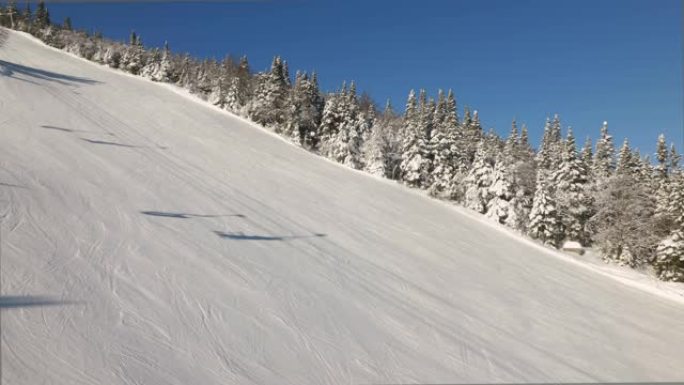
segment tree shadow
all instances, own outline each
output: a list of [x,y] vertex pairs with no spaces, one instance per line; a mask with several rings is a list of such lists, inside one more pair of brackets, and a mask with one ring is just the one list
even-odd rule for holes
[[0,186],[15,188],[28,189],[26,188],[28,187],[19,185],[8,183],[0,182]]
[[57,82],[68,86],[70,83],[89,84],[89,85],[96,84],[101,82],[86,78],[64,74],[35,68],[6,61],[0,59],[0,75],[17,78],[15,74],[25,75],[33,78],[50,81]]
[[221,238],[225,239],[234,240],[259,241],[288,241],[296,239],[311,238],[324,237],[328,236],[326,234],[318,233],[313,234],[309,235],[291,235],[275,236],[267,235],[245,234],[241,232],[230,232],[230,233],[219,231],[214,231],[215,234]]
[[91,133],[91,131],[82,130],[78,130],[67,128],[49,125],[41,125],[42,128],[59,131],[72,133],[76,132],[83,133]]
[[234,217],[245,218],[246,216],[242,214],[236,214],[214,215],[191,214],[187,213],[166,212],[158,211],[140,211],[140,213],[151,216],[163,217],[183,219],[186,219],[194,217],[201,218],[207,218],[230,217]]
[[141,146],[119,143],[107,141],[97,140],[92,139],[80,138],[81,140],[94,144],[107,145],[120,147],[131,148],[142,148]]
[[80,302],[72,301],[67,301],[45,296],[0,296],[0,309],[11,308],[38,307],[50,306],[65,305],[77,304]]

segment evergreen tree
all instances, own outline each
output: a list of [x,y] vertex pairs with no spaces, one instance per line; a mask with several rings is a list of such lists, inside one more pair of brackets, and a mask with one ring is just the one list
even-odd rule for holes
[[580,155],[580,159],[582,162],[583,166],[587,172],[588,183],[592,185],[593,179],[592,169],[593,159],[593,151],[592,146],[593,146],[591,138],[587,137],[581,151]]
[[659,243],[657,250],[657,257],[654,264],[656,271],[660,279],[674,281],[684,281],[684,173],[680,170],[674,175],[672,183],[672,188],[670,192],[670,203],[668,209],[670,217],[673,218],[673,225],[671,230],[669,236]]
[[[286,128],[284,133],[292,138],[295,142],[308,149],[313,149],[316,144],[316,131],[321,119],[321,112],[318,101],[320,97],[317,84],[313,83],[307,74],[302,74],[298,72],[295,78],[295,84],[291,91],[290,98],[288,104],[290,109],[287,119]],[[235,84],[233,88],[237,88],[237,81]]]
[[402,159],[400,167],[402,179],[407,185],[415,187],[424,187],[430,171],[430,166],[428,142],[426,135],[425,120],[425,106],[426,104],[424,91],[421,91],[420,104],[420,109],[416,104],[415,92],[412,90],[409,95],[404,116],[404,129],[405,135],[402,146]]
[[42,29],[50,25],[50,21],[49,12],[45,4],[44,0],[40,0],[38,3],[36,12],[35,17],[36,26],[38,29]]
[[401,161],[401,141],[398,136],[398,132],[401,124],[401,120],[394,112],[389,99],[384,110],[380,117],[377,117],[371,128],[371,134],[369,138],[364,144],[363,152],[365,156],[366,171],[374,175],[382,176],[391,179],[396,179]]
[[538,239],[545,243],[558,248],[562,238],[561,223],[554,200],[548,189],[546,180],[542,174],[537,174],[537,185],[533,201],[532,208],[529,215],[528,234],[533,238]]
[[486,216],[502,224],[515,225],[518,221],[516,217],[516,213],[512,206],[511,202],[515,195],[515,186],[513,186],[511,173],[508,168],[510,164],[508,159],[503,155],[500,154],[496,159],[492,179],[492,183],[490,187],[490,194],[491,198],[487,204]]
[[362,144],[362,133],[360,127],[360,112],[354,83],[352,81],[348,91],[343,93],[337,100],[338,104],[339,123],[335,134],[327,145],[327,149],[328,157],[355,169],[359,169],[363,167],[361,150]]
[[655,202],[655,216],[658,221],[658,226],[663,232],[671,226],[671,219],[668,212],[670,194],[671,190],[669,176],[669,155],[664,135],[662,133],[658,138],[656,150],[656,159],[658,163],[656,167],[656,172],[654,180]]
[[553,120],[547,119],[545,125],[544,132],[539,151],[537,155],[537,165],[539,170],[546,175],[553,173],[558,167],[561,161],[562,148],[561,139],[561,125],[559,116],[556,113]]
[[597,141],[593,164],[592,173],[596,183],[600,186],[602,184],[612,175],[614,167],[614,155],[615,151],[611,135],[608,132],[608,123],[604,122],[601,130],[600,137]]
[[494,181],[494,168],[492,160],[490,156],[490,152],[487,148],[487,143],[483,138],[478,146],[474,161],[467,176],[464,181],[465,187],[465,207],[481,213],[485,213],[493,194],[491,188]]
[[622,146],[619,152],[618,157],[615,173],[619,175],[631,174],[632,170],[633,161],[632,160],[632,151],[629,145],[629,142],[627,138],[625,138]]
[[289,79],[287,78],[285,62],[277,55],[273,60],[271,67],[270,72],[260,75],[257,84],[257,89],[251,103],[248,114],[250,118],[260,124],[267,126],[274,127],[276,132],[280,132],[283,123],[287,114],[288,85]]
[[63,23],[63,28],[69,31],[73,30],[72,29],[71,17],[70,19],[70,17],[66,17]]
[[145,64],[143,60],[143,47],[141,38],[132,30],[130,37],[130,43],[122,56],[120,68],[121,68],[135,75],[139,74],[141,70]]
[[340,124],[341,126],[342,116],[341,107],[346,90],[346,86],[343,85],[342,90],[338,93],[331,94],[326,98],[317,137],[319,141],[319,150],[322,155],[331,158],[333,155],[332,140],[337,135]]
[[564,145],[561,163],[553,176],[554,187],[552,191],[554,192],[558,213],[561,219],[561,228],[567,240],[577,241],[584,245],[588,245],[590,236],[585,226],[591,215],[591,200],[587,192],[587,173],[583,163],[578,157],[575,140],[572,130],[568,128],[568,133]]
[[430,194],[436,196],[445,196],[450,198],[452,194],[454,177],[456,172],[457,162],[455,150],[457,145],[455,132],[457,128],[457,119],[455,110],[455,100],[451,91],[449,91],[449,95],[446,99],[440,89],[432,125],[433,127],[429,145],[431,153],[432,168],[429,186]]

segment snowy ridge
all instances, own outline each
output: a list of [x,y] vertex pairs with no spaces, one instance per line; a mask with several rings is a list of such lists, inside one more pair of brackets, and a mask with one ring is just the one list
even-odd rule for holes
[[7,202],[3,231],[2,297],[3,310],[3,379],[8,383],[107,384],[277,384],[640,381],[675,381],[681,378],[683,304],[615,281],[519,236],[466,210],[425,197],[424,193],[339,166],[274,138],[273,134],[174,89],[78,60],[13,31],[0,51],[0,202]]

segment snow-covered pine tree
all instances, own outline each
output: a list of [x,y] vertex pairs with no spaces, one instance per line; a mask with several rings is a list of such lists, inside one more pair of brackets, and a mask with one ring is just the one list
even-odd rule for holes
[[248,115],[245,109],[250,96],[250,90],[251,76],[248,61],[246,56],[242,56],[240,60],[236,73],[230,80],[226,94],[225,100],[225,108],[232,112],[242,116]]
[[140,37],[132,30],[130,37],[130,41],[129,45],[125,51],[121,62],[123,69],[135,75],[139,74],[141,69],[143,68],[145,64],[143,56],[144,52],[142,41]]
[[669,227],[669,221],[670,221],[668,208],[669,206],[670,188],[669,173],[669,163],[668,150],[664,135],[660,134],[658,138],[656,149],[656,158],[658,162],[655,180],[656,185],[655,192],[656,207],[655,208],[655,216],[665,223],[662,225]]
[[506,224],[510,227],[515,229],[522,230],[526,229],[535,189],[536,181],[536,167],[534,159],[534,152],[529,144],[527,127],[523,124],[520,135],[517,134],[517,125],[514,120],[512,125],[511,132],[504,146],[504,154],[506,154],[511,183],[514,190],[514,194],[510,201],[511,208],[513,212],[506,220]]
[[154,74],[158,71],[161,64],[161,54],[157,48],[154,48],[149,54],[145,65],[140,71],[141,76],[149,79],[154,80]]
[[209,77],[211,86],[210,87],[210,91],[206,101],[220,108],[225,108],[226,102],[227,91],[229,87],[228,79],[227,75],[223,69],[216,66]]
[[491,157],[492,152],[487,148],[488,146],[486,139],[482,139],[478,146],[474,161],[467,176],[464,180],[465,189],[464,202],[466,207],[480,213],[485,213],[488,207],[488,204],[492,197],[491,187],[493,183],[494,169],[493,161]]
[[289,91],[289,80],[286,73],[285,64],[279,56],[275,56],[273,60],[270,71],[260,75],[254,97],[250,102],[248,110],[248,116],[253,120],[262,125],[273,127],[278,132],[281,130],[287,113],[287,98]]
[[584,167],[587,172],[588,183],[591,184],[593,183],[592,165],[593,165],[593,144],[591,138],[587,137],[583,146],[580,153],[579,157],[582,162]]
[[466,107],[464,114],[464,118],[461,129],[462,133],[461,138],[461,142],[458,147],[459,148],[458,152],[463,155],[462,168],[465,169],[469,169],[474,160],[478,145],[485,135],[479,121],[479,115],[476,110],[472,113],[472,117],[469,109]]
[[173,70],[171,63],[171,53],[169,47],[168,42],[165,42],[164,47],[162,51],[162,56],[159,68],[157,72],[153,74],[153,80],[161,82],[173,82],[177,80],[177,78]]
[[371,128],[371,133],[368,140],[364,143],[363,152],[365,159],[365,170],[371,174],[393,179],[397,178],[400,163],[401,141],[398,134],[401,124],[401,120],[394,112],[389,99],[382,114],[376,118]]
[[450,89],[446,99],[440,89],[437,104],[433,121],[433,131],[430,141],[430,149],[432,153],[432,165],[431,180],[429,188],[431,195],[449,198],[453,198],[456,180],[458,161],[456,152],[458,129],[458,120],[456,110],[455,97]]
[[38,3],[35,15],[35,23],[37,28],[42,29],[50,25],[50,19],[49,12],[45,4],[44,0],[40,0]]
[[512,206],[512,200],[515,196],[515,187],[512,180],[512,172],[508,169],[511,165],[510,160],[513,158],[509,158],[504,154],[499,154],[496,159],[492,179],[492,183],[489,189],[491,198],[487,204],[486,216],[502,224],[517,224],[518,220],[515,212]]
[[654,266],[657,274],[660,279],[671,281],[684,281],[684,172],[679,170],[672,175],[669,208],[668,207],[669,214],[673,219],[673,227],[668,237],[658,244]]
[[615,150],[612,137],[608,132],[608,123],[604,121],[603,125],[600,132],[600,137],[596,144],[596,149],[591,173],[599,190],[603,183],[612,175],[614,168],[614,164]]
[[341,109],[343,104],[346,93],[346,84],[343,84],[342,89],[338,92],[329,94],[325,99],[325,101],[320,124],[318,130],[317,138],[319,143],[318,147],[320,154],[331,159],[334,155],[333,137],[334,139],[337,135],[342,121],[342,113]]
[[404,137],[402,145],[402,160],[400,166],[402,181],[408,185],[414,187],[424,187],[429,175],[430,167],[430,161],[428,157],[428,140],[424,124],[427,119],[425,117],[425,92],[421,91],[421,98],[420,106],[416,106],[416,100],[415,93],[412,89],[407,100],[406,111],[404,117]]
[[679,163],[681,159],[681,156],[677,151],[675,147],[674,143],[671,143],[669,155],[669,166],[670,170],[677,170],[679,167]]
[[356,169],[360,169],[363,167],[361,150],[362,144],[362,133],[360,129],[359,106],[356,94],[355,82],[351,82],[348,92],[344,93],[338,101],[339,123],[336,134],[332,137],[328,147],[328,153],[330,158],[336,161]]
[[544,129],[544,132],[540,147],[536,157],[536,162],[538,171],[548,176],[555,172],[560,164],[562,157],[562,148],[561,125],[559,116],[555,113],[553,120],[547,118]]
[[625,138],[618,154],[618,159],[616,165],[615,173],[619,175],[623,175],[632,171],[631,166],[633,165],[632,158],[632,151],[629,145],[629,142],[627,138]]
[[545,243],[559,248],[562,237],[561,223],[553,197],[549,191],[547,186],[547,182],[543,174],[539,173],[537,176],[537,183],[531,211],[530,210],[527,232],[532,238],[538,239]]
[[561,228],[567,240],[579,242],[583,245],[588,245],[590,241],[590,236],[585,226],[592,213],[591,206],[591,200],[587,192],[587,173],[583,163],[578,157],[574,135],[570,127],[563,145],[562,161],[552,176],[553,186],[552,192],[555,197],[558,213],[561,219]]
[[316,132],[317,128],[320,123],[321,115],[318,86],[307,75],[297,72],[294,86],[290,92],[289,111],[284,134],[291,137],[293,141],[308,149],[313,149],[316,144]]

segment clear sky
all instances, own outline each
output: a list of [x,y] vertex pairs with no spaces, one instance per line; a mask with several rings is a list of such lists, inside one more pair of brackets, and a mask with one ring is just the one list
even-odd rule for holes
[[485,128],[493,127],[503,134],[508,132],[512,118],[527,124],[536,143],[539,139],[546,116],[559,112],[564,126],[571,125],[581,145],[587,134],[595,138],[603,121],[607,120],[618,147],[625,136],[643,152],[653,153],[657,134],[662,132],[682,150],[684,146],[682,107],[682,0],[584,0],[562,1],[533,0],[375,1],[272,0],[262,1],[160,3],[47,3],[54,22],[70,15],[75,27],[99,30],[109,37],[126,40],[132,29],[140,34],[146,46],[161,46],[167,39],[173,50],[187,52],[200,57],[222,57],[228,53],[248,56],[253,69],[267,69],[273,55],[280,54],[288,61],[292,75],[295,69],[317,70],[322,88],[329,90],[337,89],[344,80],[355,80],[360,91],[368,91],[381,106],[388,97],[397,110],[403,111],[406,95],[411,88],[424,88],[433,96],[439,88],[454,88],[460,111],[466,105],[478,110]]

